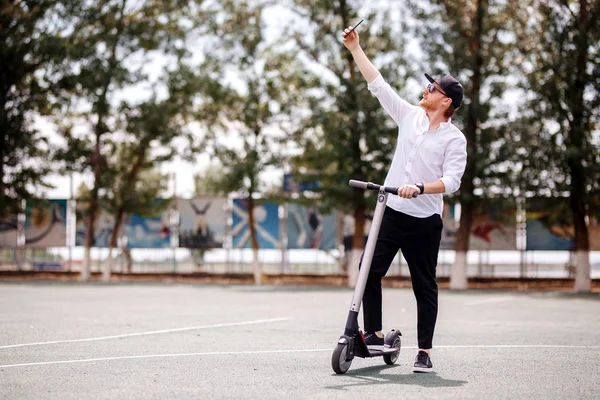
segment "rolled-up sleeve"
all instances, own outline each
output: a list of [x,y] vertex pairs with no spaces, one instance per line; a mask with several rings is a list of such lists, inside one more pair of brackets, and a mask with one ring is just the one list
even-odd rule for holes
[[465,170],[467,161],[467,142],[465,137],[461,135],[461,136],[451,141],[447,146],[443,166],[443,175],[440,180],[444,183],[445,189],[444,194],[451,194],[455,192],[460,188],[461,180]]
[[412,105],[400,97],[397,93],[384,79],[381,74],[368,84],[368,90],[377,98],[384,109],[398,125],[407,114],[416,107]]

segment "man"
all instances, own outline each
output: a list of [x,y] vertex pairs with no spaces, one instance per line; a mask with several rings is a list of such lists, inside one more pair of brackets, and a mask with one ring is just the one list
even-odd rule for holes
[[[390,196],[383,218],[363,298],[363,309],[365,337],[368,345],[383,345],[382,324],[382,292],[381,281],[400,248],[408,264],[417,305],[417,320],[418,352],[413,368],[413,372],[433,372],[430,356],[437,314],[438,292],[436,269],[442,229],[443,195],[457,191],[466,166],[467,153],[465,136],[451,122],[451,118],[462,102],[463,88],[457,80],[450,76],[443,76],[437,81],[425,73],[430,83],[423,92],[423,97],[418,106],[411,105],[400,97],[383,78],[364,53],[359,43],[358,32],[349,28],[344,31],[344,44],[351,53],[361,73],[368,83],[368,88],[378,99],[385,110],[399,126],[396,149],[384,185],[399,187],[398,196]],[[418,193],[419,197],[412,199],[413,193]]]

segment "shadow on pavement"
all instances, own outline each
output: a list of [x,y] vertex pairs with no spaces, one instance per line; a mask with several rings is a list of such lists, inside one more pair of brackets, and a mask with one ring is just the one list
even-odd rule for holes
[[398,365],[388,366],[382,366],[374,366],[357,369],[350,369],[346,374],[341,375],[347,378],[351,378],[356,381],[349,383],[346,379],[344,384],[326,386],[325,388],[330,389],[343,390],[352,387],[383,384],[413,385],[432,388],[441,387],[461,387],[469,382],[460,380],[445,379],[436,373],[401,373],[398,371],[392,371],[392,373],[380,374],[384,371],[396,370],[399,366]]

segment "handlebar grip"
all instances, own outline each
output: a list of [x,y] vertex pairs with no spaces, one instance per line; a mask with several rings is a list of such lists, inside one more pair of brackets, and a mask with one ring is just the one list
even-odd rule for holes
[[350,186],[363,189],[367,189],[367,182],[360,181],[356,180],[350,180],[349,183]]
[[[401,188],[397,187],[384,187],[384,191],[391,194],[398,195],[398,190]],[[414,194],[413,192],[412,198],[416,198],[418,195],[418,193],[416,191]]]
[[[374,183],[355,180],[350,180],[349,183],[350,186],[362,189],[371,190],[379,190],[382,186]],[[393,194],[398,196],[399,187],[391,187],[383,186],[385,192]],[[411,198],[415,198],[419,195],[416,191]]]

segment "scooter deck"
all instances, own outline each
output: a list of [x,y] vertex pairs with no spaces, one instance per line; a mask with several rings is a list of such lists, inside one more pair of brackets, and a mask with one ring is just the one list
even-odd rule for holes
[[393,347],[389,347],[382,345],[369,345],[367,347],[371,356],[373,357],[388,354],[394,354],[400,351],[400,349],[398,348]]

